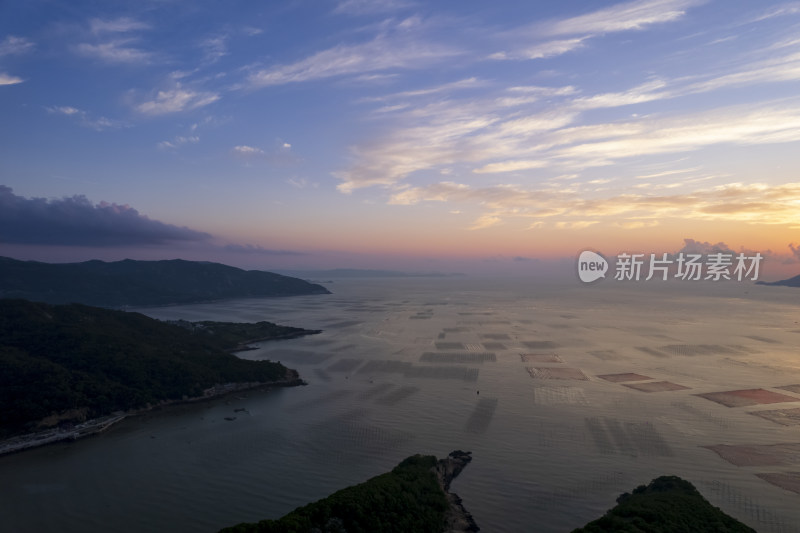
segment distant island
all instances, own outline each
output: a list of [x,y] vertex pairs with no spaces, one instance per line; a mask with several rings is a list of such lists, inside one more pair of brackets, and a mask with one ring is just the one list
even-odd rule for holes
[[390,472],[375,477],[363,483],[340,490],[326,498],[299,508],[276,520],[263,520],[257,523],[244,523],[224,529],[219,533],[297,533],[301,532],[362,533],[409,533],[476,532],[480,529],[462,505],[460,497],[449,492],[450,483],[472,459],[470,453],[458,450],[450,453],[447,458],[439,460],[433,456],[414,455],[404,460]]
[[0,256],[0,298],[19,298],[55,304],[78,303],[111,308],[153,306],[191,303],[224,299],[252,297],[274,297],[323,294],[330,293],[325,287],[295,278],[265,271],[245,270],[217,263],[180,260],[147,261],[125,260],[114,262],[92,261],[58,264],[18,260]]
[[617,500],[617,505],[600,518],[591,522],[582,528],[576,529],[571,533],[720,533],[756,533],[756,531],[726,514],[709,503],[691,483],[676,476],[660,476],[646,486],[642,485],[633,490],[632,494],[624,493]]
[[755,284],[760,285],[775,286],[779,286],[800,287],[800,275],[788,279],[772,282],[756,281]]
[[317,270],[277,270],[277,272],[287,276],[291,276],[304,279],[353,278],[398,278],[421,277],[459,277],[465,275],[461,273],[423,272],[408,272],[388,270],[370,269],[349,269],[341,268],[339,269]]
[[[98,418],[171,403],[206,398],[235,390],[264,385],[303,385],[298,373],[276,362],[244,360],[230,353],[251,342],[295,337],[320,332],[276,325],[268,322],[245,324],[218,322],[163,322],[138,313],[93,307],[80,304],[54,305],[15,299],[0,299],[0,438],[46,430],[68,430]],[[4,448],[0,442],[0,453],[20,448]],[[82,436],[81,427],[70,435]]]

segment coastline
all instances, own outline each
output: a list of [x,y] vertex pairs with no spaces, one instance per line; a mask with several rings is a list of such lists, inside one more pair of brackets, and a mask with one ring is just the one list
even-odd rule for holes
[[79,423],[66,428],[53,428],[14,436],[0,441],[0,456],[16,453],[58,442],[73,441],[102,433],[112,426],[128,418],[144,414],[151,411],[176,405],[200,402],[220,398],[238,392],[264,387],[268,388],[277,387],[289,387],[307,385],[296,370],[288,369],[283,379],[269,382],[249,382],[217,384],[203,391],[203,396],[185,397],[180,399],[166,400],[142,408],[116,412]]
[[452,480],[457,477],[472,459],[471,452],[465,452],[458,449],[449,454],[447,458],[440,459],[434,468],[439,484],[445,495],[449,505],[445,518],[444,533],[463,533],[476,532],[480,530],[472,515],[466,510],[460,497],[449,490]]

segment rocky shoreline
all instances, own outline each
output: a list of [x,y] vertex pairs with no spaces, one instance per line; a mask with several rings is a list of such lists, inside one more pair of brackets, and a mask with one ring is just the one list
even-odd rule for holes
[[263,387],[267,388],[276,387],[287,387],[307,385],[296,370],[288,369],[283,379],[269,382],[254,382],[218,384],[204,391],[202,396],[184,398],[164,401],[138,409],[118,412],[65,427],[54,428],[16,436],[0,441],[0,456],[18,452],[58,442],[73,441],[101,433],[124,419],[174,405],[199,402],[222,397],[237,392]]
[[449,506],[448,510],[445,515],[445,521],[444,533],[453,533],[476,532],[480,530],[471,514],[466,510],[460,497],[456,494],[449,491],[451,482],[472,460],[471,452],[465,452],[458,449],[449,454],[447,458],[440,459],[434,469],[440,486],[445,493]]

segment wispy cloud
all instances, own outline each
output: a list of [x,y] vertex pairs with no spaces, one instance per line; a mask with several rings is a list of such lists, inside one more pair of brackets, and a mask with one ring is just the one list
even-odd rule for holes
[[367,102],[374,101],[385,101],[410,98],[450,92],[450,91],[462,89],[472,89],[486,86],[489,82],[473,77],[460,80],[422,89],[410,90],[398,92],[377,97],[372,97],[364,98],[361,100]]
[[0,57],[10,55],[24,54],[30,52],[35,48],[35,44],[26,38],[9,35],[0,42]]
[[129,17],[121,17],[113,19],[106,19],[94,18],[89,21],[89,35],[84,36],[95,42],[82,42],[75,45],[73,49],[78,55],[95,59],[110,64],[144,65],[152,63],[155,57],[153,53],[138,46],[140,39],[136,32],[151,29],[151,25]]
[[162,141],[157,144],[158,148],[163,149],[176,149],[183,145],[199,143],[200,139],[197,135],[193,135],[191,136],[177,136],[172,139],[168,141]]
[[[800,225],[796,207],[800,201],[800,183],[789,183],[778,185],[732,183],[670,195],[626,193],[602,197],[589,197],[579,192],[554,188],[528,188],[517,185],[505,185],[486,187],[474,187],[453,182],[442,182],[426,186],[409,188],[393,195],[389,203],[405,205],[427,202],[441,202],[482,206],[488,211],[477,218],[469,229],[482,229],[506,220],[533,220],[536,227],[549,226],[560,229],[578,229],[601,222],[612,222],[627,229],[650,226],[669,219],[692,220],[733,220],[750,223]],[[629,219],[631,224],[618,223]]]
[[76,52],[83,56],[100,60],[104,62],[116,64],[146,64],[150,63],[153,57],[152,53],[130,45],[135,39],[119,39],[96,44],[85,43],[81,43],[75,46]]
[[227,36],[219,35],[220,36],[211,37],[206,39],[201,42],[201,47],[204,51],[206,61],[212,63],[217,61],[228,54]]
[[544,160],[511,160],[498,163],[491,163],[479,168],[474,169],[473,173],[479,174],[508,172],[520,170],[524,170],[547,167],[550,164]]
[[89,21],[90,31],[95,34],[110,33],[125,33],[142,30],[147,30],[152,27],[148,24],[129,17],[120,17],[115,19],[106,19],[94,18]]
[[490,54],[488,58],[497,60],[520,59],[543,59],[558,56],[585,47],[590,39],[610,33],[642,30],[654,25],[677,21],[685,16],[688,8],[704,3],[708,0],[637,0],[632,2],[620,3],[579,16],[532,24],[511,32],[510,51],[503,51]]
[[767,10],[752,20],[752,22],[758,22],[772,18],[795,15],[800,14],[800,3],[796,2],[790,2],[784,4],[772,7]]
[[391,12],[415,6],[415,2],[404,0],[342,0],[336,6],[334,13],[354,15],[368,15]]
[[220,99],[220,95],[214,92],[193,90],[176,83],[174,88],[166,90],[159,90],[152,99],[143,102],[136,105],[137,111],[149,115],[161,115],[191,110],[206,106]]
[[0,86],[11,85],[22,83],[24,80],[21,78],[0,72]]
[[109,129],[124,127],[124,123],[119,121],[110,119],[106,117],[93,115],[92,113],[70,106],[53,106],[45,108],[49,113],[67,116],[76,120],[81,126],[93,129],[97,131],[101,131]]
[[496,52],[489,55],[489,59],[503,60],[510,59],[542,59],[561,55],[580,48],[584,45],[585,37],[578,38],[554,40],[538,43],[527,47],[521,48],[513,52]]
[[306,255],[302,252],[287,250],[266,249],[258,245],[247,244],[245,245],[233,244],[225,245],[225,250],[230,252],[247,254],[268,255],[279,255],[283,256],[287,255],[294,256]]
[[253,72],[248,78],[248,85],[254,88],[317,80],[347,75],[357,75],[393,69],[416,69],[428,66],[445,58],[461,53],[450,47],[406,37],[390,37],[381,35],[370,41],[354,45],[340,45],[316,53],[306,58],[291,64],[279,65]]
[[707,0],[649,0],[622,3],[588,13],[583,15],[550,22],[539,28],[542,33],[552,35],[567,35],[584,34],[591,35],[643,29],[651,25],[672,22],[685,16],[687,9],[704,3]]
[[262,155],[266,153],[263,150],[259,148],[246,145],[236,145],[232,150],[237,154],[247,156],[258,155]]
[[[30,52],[35,48],[35,44],[31,41],[25,38],[12,35],[7,35],[0,43],[0,57],[25,54]],[[0,71],[0,86],[16,85],[25,82],[23,78]]]
[[559,142],[574,144],[556,151],[552,154],[561,161],[572,160],[579,164],[592,165],[608,164],[618,159],[636,156],[693,151],[717,144],[747,145],[780,143],[800,140],[800,101],[783,101],[753,106],[732,106],[684,116],[636,121],[614,125],[618,131],[609,131],[606,137],[595,142],[582,138],[581,131],[564,132]]
[[[450,86],[440,85],[449,99],[431,103],[417,102],[408,97],[378,111],[383,114],[391,112],[396,121],[385,135],[353,147],[354,165],[333,174],[343,181],[338,188],[343,192],[374,185],[393,186],[415,172],[474,162],[473,174],[490,174],[538,169],[550,167],[559,172],[609,165],[623,158],[700,150],[716,144],[750,145],[789,142],[799,139],[800,101],[787,100],[723,107],[697,113],[691,111],[683,115],[628,115],[626,119],[594,124],[585,123],[585,117],[594,110],[634,106],[751,85],[800,80],[800,41],[780,55],[764,53],[765,58],[743,62],[731,61],[726,69],[674,79],[653,76],[648,80],[625,90],[586,95],[573,86],[553,87],[498,87],[494,96],[456,98]],[[692,2],[665,2],[657,2],[663,6],[691,5]],[[415,96],[426,97],[425,90]],[[545,98],[548,106],[540,105]]]

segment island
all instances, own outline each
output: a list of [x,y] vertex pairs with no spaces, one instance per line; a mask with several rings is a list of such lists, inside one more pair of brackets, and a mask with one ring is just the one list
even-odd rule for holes
[[163,322],[138,313],[75,304],[55,305],[18,299],[0,299],[0,438],[16,437],[0,443],[1,454],[55,441],[82,437],[99,431],[133,413],[178,402],[195,401],[249,388],[267,386],[291,386],[304,384],[297,372],[277,362],[244,360],[231,353],[252,342],[314,334],[320,331],[280,326],[265,321],[252,324],[217,322]]
[[96,306],[115,308],[156,306],[193,303],[225,299],[259,297],[276,297],[331,294],[325,287],[299,279],[269,272],[253,270],[248,271],[217,263],[180,260],[142,261],[128,259],[114,262],[106,262],[95,260],[78,263],[55,264],[32,261],[22,261],[0,256],[0,298],[19,298],[56,304],[79,303]]
[[265,520],[255,523],[243,523],[223,529],[220,533],[288,533],[292,532],[403,533],[441,533],[476,532],[480,529],[463,506],[460,498],[449,491],[450,483],[472,459],[470,452],[456,450],[441,460],[429,455],[416,455],[406,458],[390,472],[372,478],[363,483],[340,490],[326,498],[299,508],[276,520]]
[[755,530],[736,520],[710,504],[691,483],[676,476],[660,476],[646,485],[641,485],[629,493],[624,493],[617,498],[617,505],[600,518],[591,522],[582,528],[576,529],[571,533],[720,533],[756,533]]

